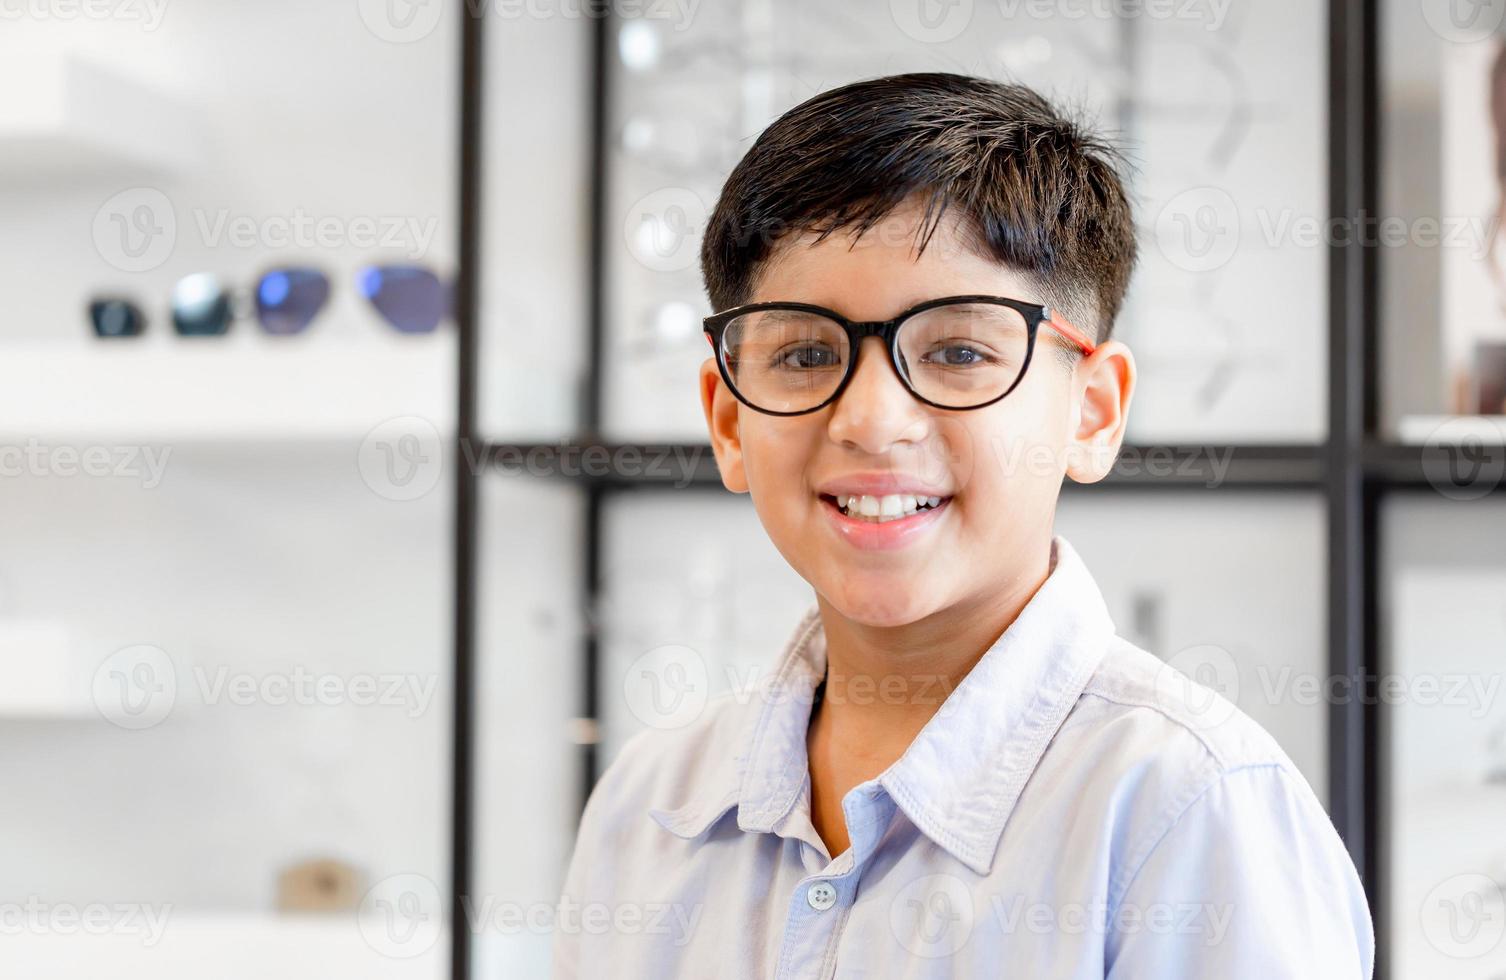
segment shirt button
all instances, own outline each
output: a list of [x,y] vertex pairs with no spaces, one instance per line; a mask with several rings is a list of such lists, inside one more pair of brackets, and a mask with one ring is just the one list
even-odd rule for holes
[[832,907],[836,901],[836,890],[828,881],[819,881],[808,888],[807,896],[808,902],[812,908],[818,911],[824,911]]

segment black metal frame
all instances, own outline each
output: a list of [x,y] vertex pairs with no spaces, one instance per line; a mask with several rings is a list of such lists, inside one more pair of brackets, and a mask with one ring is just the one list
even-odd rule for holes
[[456,438],[450,455],[454,474],[453,523],[453,645],[451,814],[449,902],[452,976],[469,978],[472,973],[472,945],[465,912],[471,890],[474,848],[474,748],[476,691],[475,668],[477,507],[479,466],[472,464],[476,444],[480,246],[481,238],[481,175],[484,24],[467,2],[456,4],[461,16],[460,117],[458,148],[458,243],[453,315],[457,331],[456,391],[457,395]]
[[[1379,576],[1376,484],[1365,474],[1363,449],[1377,434],[1376,392],[1372,383],[1380,338],[1375,326],[1376,258],[1369,248],[1333,243],[1329,250],[1329,401],[1326,452],[1328,646],[1330,675],[1362,678],[1367,688],[1379,671],[1375,590]],[[1355,228],[1364,214],[1375,214],[1378,164],[1375,135],[1378,88],[1375,72],[1377,12],[1374,5],[1363,0],[1329,0],[1329,214]],[[1376,713],[1364,696],[1329,706],[1328,743],[1328,809],[1364,882],[1378,939],[1386,935],[1381,927],[1385,896],[1376,877],[1381,861],[1374,829],[1378,815]],[[1376,977],[1388,976],[1385,943],[1377,941]]]
[[[454,560],[455,718],[451,868],[452,977],[470,980],[471,938],[462,913],[472,878],[477,481],[482,473],[527,456],[531,473],[541,469],[580,485],[584,492],[582,718],[596,720],[600,703],[597,607],[602,585],[602,507],[608,494],[675,486],[717,493],[722,487],[709,446],[666,444],[617,445],[601,439],[604,330],[607,154],[611,25],[606,0],[591,0],[595,29],[590,143],[591,223],[587,333],[588,370],[580,438],[562,443],[488,445],[478,439],[475,427],[480,191],[482,21],[464,6],[460,148],[460,262],[455,311],[460,334]],[[1389,493],[1435,489],[1429,468],[1443,450],[1386,442],[1379,431],[1376,384],[1381,339],[1377,325],[1378,256],[1373,243],[1354,241],[1330,246],[1328,435],[1314,445],[1127,446],[1109,479],[1091,486],[1067,483],[1070,493],[1241,491],[1322,493],[1327,509],[1329,670],[1374,685],[1382,666],[1379,633],[1380,502]],[[1329,0],[1329,216],[1355,224],[1378,212],[1378,12],[1370,0]],[[1381,809],[1380,718],[1375,697],[1357,697],[1329,708],[1328,751],[1330,811],[1365,882],[1379,938],[1375,976],[1389,976]],[[689,469],[647,467],[641,476],[583,472],[569,464],[590,449],[613,454],[625,448],[653,458],[689,460]],[[589,738],[581,750],[581,804],[595,782],[600,759]],[[1178,464],[1170,473],[1152,474],[1122,463],[1159,457]],[[1219,481],[1208,461],[1228,453],[1228,468]],[[1504,480],[1492,492],[1506,492]]]

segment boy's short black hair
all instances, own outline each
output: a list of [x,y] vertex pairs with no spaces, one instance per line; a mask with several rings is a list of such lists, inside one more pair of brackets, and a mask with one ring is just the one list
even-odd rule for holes
[[901,74],[853,83],[818,94],[786,112],[763,132],[729,176],[712,213],[701,246],[702,274],[713,311],[747,303],[763,264],[787,234],[813,231],[822,239],[836,229],[855,227],[863,233],[894,207],[917,193],[925,198],[922,251],[948,207],[957,209],[968,247],[1027,276],[1049,305],[1058,306],[1099,343],[1108,338],[1122,304],[1137,254],[1130,203],[1119,176],[1122,153],[1085,126],[1065,117],[1043,96],[1026,86],[949,73]]

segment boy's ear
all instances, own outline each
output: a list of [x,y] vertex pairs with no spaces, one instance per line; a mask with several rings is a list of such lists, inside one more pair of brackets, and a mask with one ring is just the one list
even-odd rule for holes
[[1093,483],[1103,479],[1111,470],[1125,436],[1128,415],[1137,377],[1133,356],[1129,348],[1119,341],[1110,340],[1097,347],[1093,354],[1086,356],[1075,366],[1072,389],[1074,398],[1074,428],[1069,438],[1066,474],[1077,483]]
[[742,460],[740,432],[738,426],[740,403],[723,382],[714,358],[707,358],[700,368],[700,391],[712,447],[724,486],[735,494],[749,491]]

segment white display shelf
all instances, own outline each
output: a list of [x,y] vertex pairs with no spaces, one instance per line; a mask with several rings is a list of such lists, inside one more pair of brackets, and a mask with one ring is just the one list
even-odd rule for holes
[[0,975],[41,980],[73,980],[80,977],[110,977],[119,980],[199,980],[203,978],[259,980],[274,976],[282,980],[326,980],[336,977],[358,977],[367,980],[437,980],[445,975],[449,941],[444,929],[428,948],[401,956],[390,955],[367,941],[352,914],[284,916],[272,914],[181,912],[177,909],[154,910],[162,928],[154,943],[145,934],[144,915],[137,910],[129,920],[121,920],[117,905],[111,902],[111,922],[124,921],[129,927],[103,932],[87,930],[74,921],[68,931],[33,928],[12,929],[0,953]]
[[125,76],[75,58],[60,59],[0,59],[0,90],[12,93],[24,92],[27,97],[0,99],[0,176],[11,180],[51,182],[71,178],[130,175],[168,175],[192,171],[201,161],[204,152],[196,123],[187,107]]
[[102,718],[99,712],[82,693],[76,696],[71,692],[42,696],[29,692],[18,695],[7,692],[0,699],[0,722],[91,722]]
[[65,623],[46,620],[0,618],[0,675],[6,679],[0,686],[0,720],[74,720],[98,716],[76,670],[73,638]]
[[31,438],[43,443],[130,441],[278,442],[288,440],[359,439],[390,419],[412,416],[428,421],[442,435],[453,433],[455,347],[453,331],[432,336],[356,341],[346,338],[119,338],[84,343],[14,342],[0,345],[0,445],[23,445]]
[[1468,439],[1494,445],[1506,444],[1506,415],[1472,415],[1466,416],[1430,415],[1426,416],[1405,416],[1398,421],[1398,439],[1405,444],[1419,445],[1431,443],[1458,444]]

